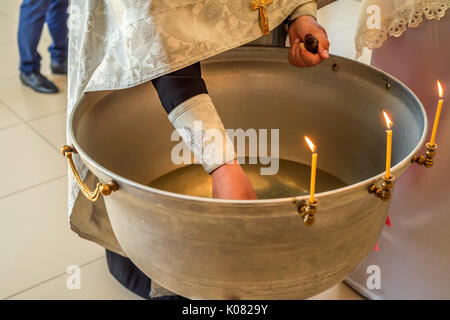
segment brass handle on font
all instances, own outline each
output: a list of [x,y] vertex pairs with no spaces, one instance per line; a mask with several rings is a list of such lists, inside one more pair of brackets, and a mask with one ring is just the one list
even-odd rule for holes
[[84,183],[79,174],[77,170],[73,161],[72,154],[78,152],[72,147],[66,145],[61,148],[61,152],[68,160],[69,165],[75,178],[80,189],[86,198],[91,201],[95,202],[101,194],[105,196],[109,195],[114,191],[116,191],[120,188],[116,182],[112,181],[108,184],[101,183],[97,183],[95,190],[91,191],[88,186]]

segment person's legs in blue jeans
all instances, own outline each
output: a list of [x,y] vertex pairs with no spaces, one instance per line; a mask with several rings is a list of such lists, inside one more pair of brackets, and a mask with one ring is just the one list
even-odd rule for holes
[[40,39],[44,23],[45,23],[47,11],[52,0],[24,0],[21,6],[20,11],[18,37],[18,41],[20,56],[20,71],[24,74],[29,74],[34,71],[39,71],[41,58],[37,51],[37,47]]
[[51,56],[51,60],[58,63],[62,63],[66,62],[67,58],[68,48],[68,29],[67,25],[68,13],[67,11],[68,7],[68,0],[51,0],[49,8],[46,16],[46,20],[53,42],[49,49]]

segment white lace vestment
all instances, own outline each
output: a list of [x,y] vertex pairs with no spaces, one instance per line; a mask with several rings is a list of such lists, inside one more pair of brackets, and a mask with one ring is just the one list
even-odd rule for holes
[[[364,48],[374,49],[382,47],[383,42],[387,40],[388,36],[399,37],[409,28],[416,28],[426,19],[433,19],[440,20],[445,14],[450,5],[450,0],[363,0],[358,26],[355,38],[355,43],[357,54],[357,58],[361,56]],[[380,18],[380,26],[373,27],[373,20],[368,23],[368,19],[377,19],[375,18],[377,8],[379,8]]]

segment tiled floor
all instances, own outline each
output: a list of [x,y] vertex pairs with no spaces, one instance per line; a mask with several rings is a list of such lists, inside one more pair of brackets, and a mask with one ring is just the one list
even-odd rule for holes
[[[135,295],[127,291],[114,280],[107,270],[103,249],[94,244],[79,238],[69,229],[66,213],[67,184],[66,163],[58,151],[65,141],[65,116],[67,79],[63,76],[49,76],[62,90],[58,95],[46,95],[35,93],[19,83],[17,70],[18,58],[16,39],[19,0],[3,0],[0,9],[0,174],[1,179],[0,190],[0,298],[5,299],[138,299]],[[355,0],[339,0],[319,11],[319,20],[326,27],[332,44],[331,53],[354,58],[353,36],[360,3]],[[312,299],[361,299],[359,295],[342,283]],[[66,283],[69,275],[66,271],[71,264],[81,266],[81,290],[68,290]],[[43,58],[42,73],[49,75],[49,58],[47,48],[51,40],[45,29],[39,48]],[[370,58],[370,52],[361,58],[366,63]]]

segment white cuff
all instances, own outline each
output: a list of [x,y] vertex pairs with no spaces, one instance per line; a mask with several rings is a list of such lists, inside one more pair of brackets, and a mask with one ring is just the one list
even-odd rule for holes
[[205,94],[200,94],[185,101],[179,105],[169,113],[168,118],[184,141],[193,153],[196,160],[200,162],[204,168],[206,172],[210,173],[225,163],[232,161],[236,158],[233,143],[228,136],[214,105],[209,95]]

